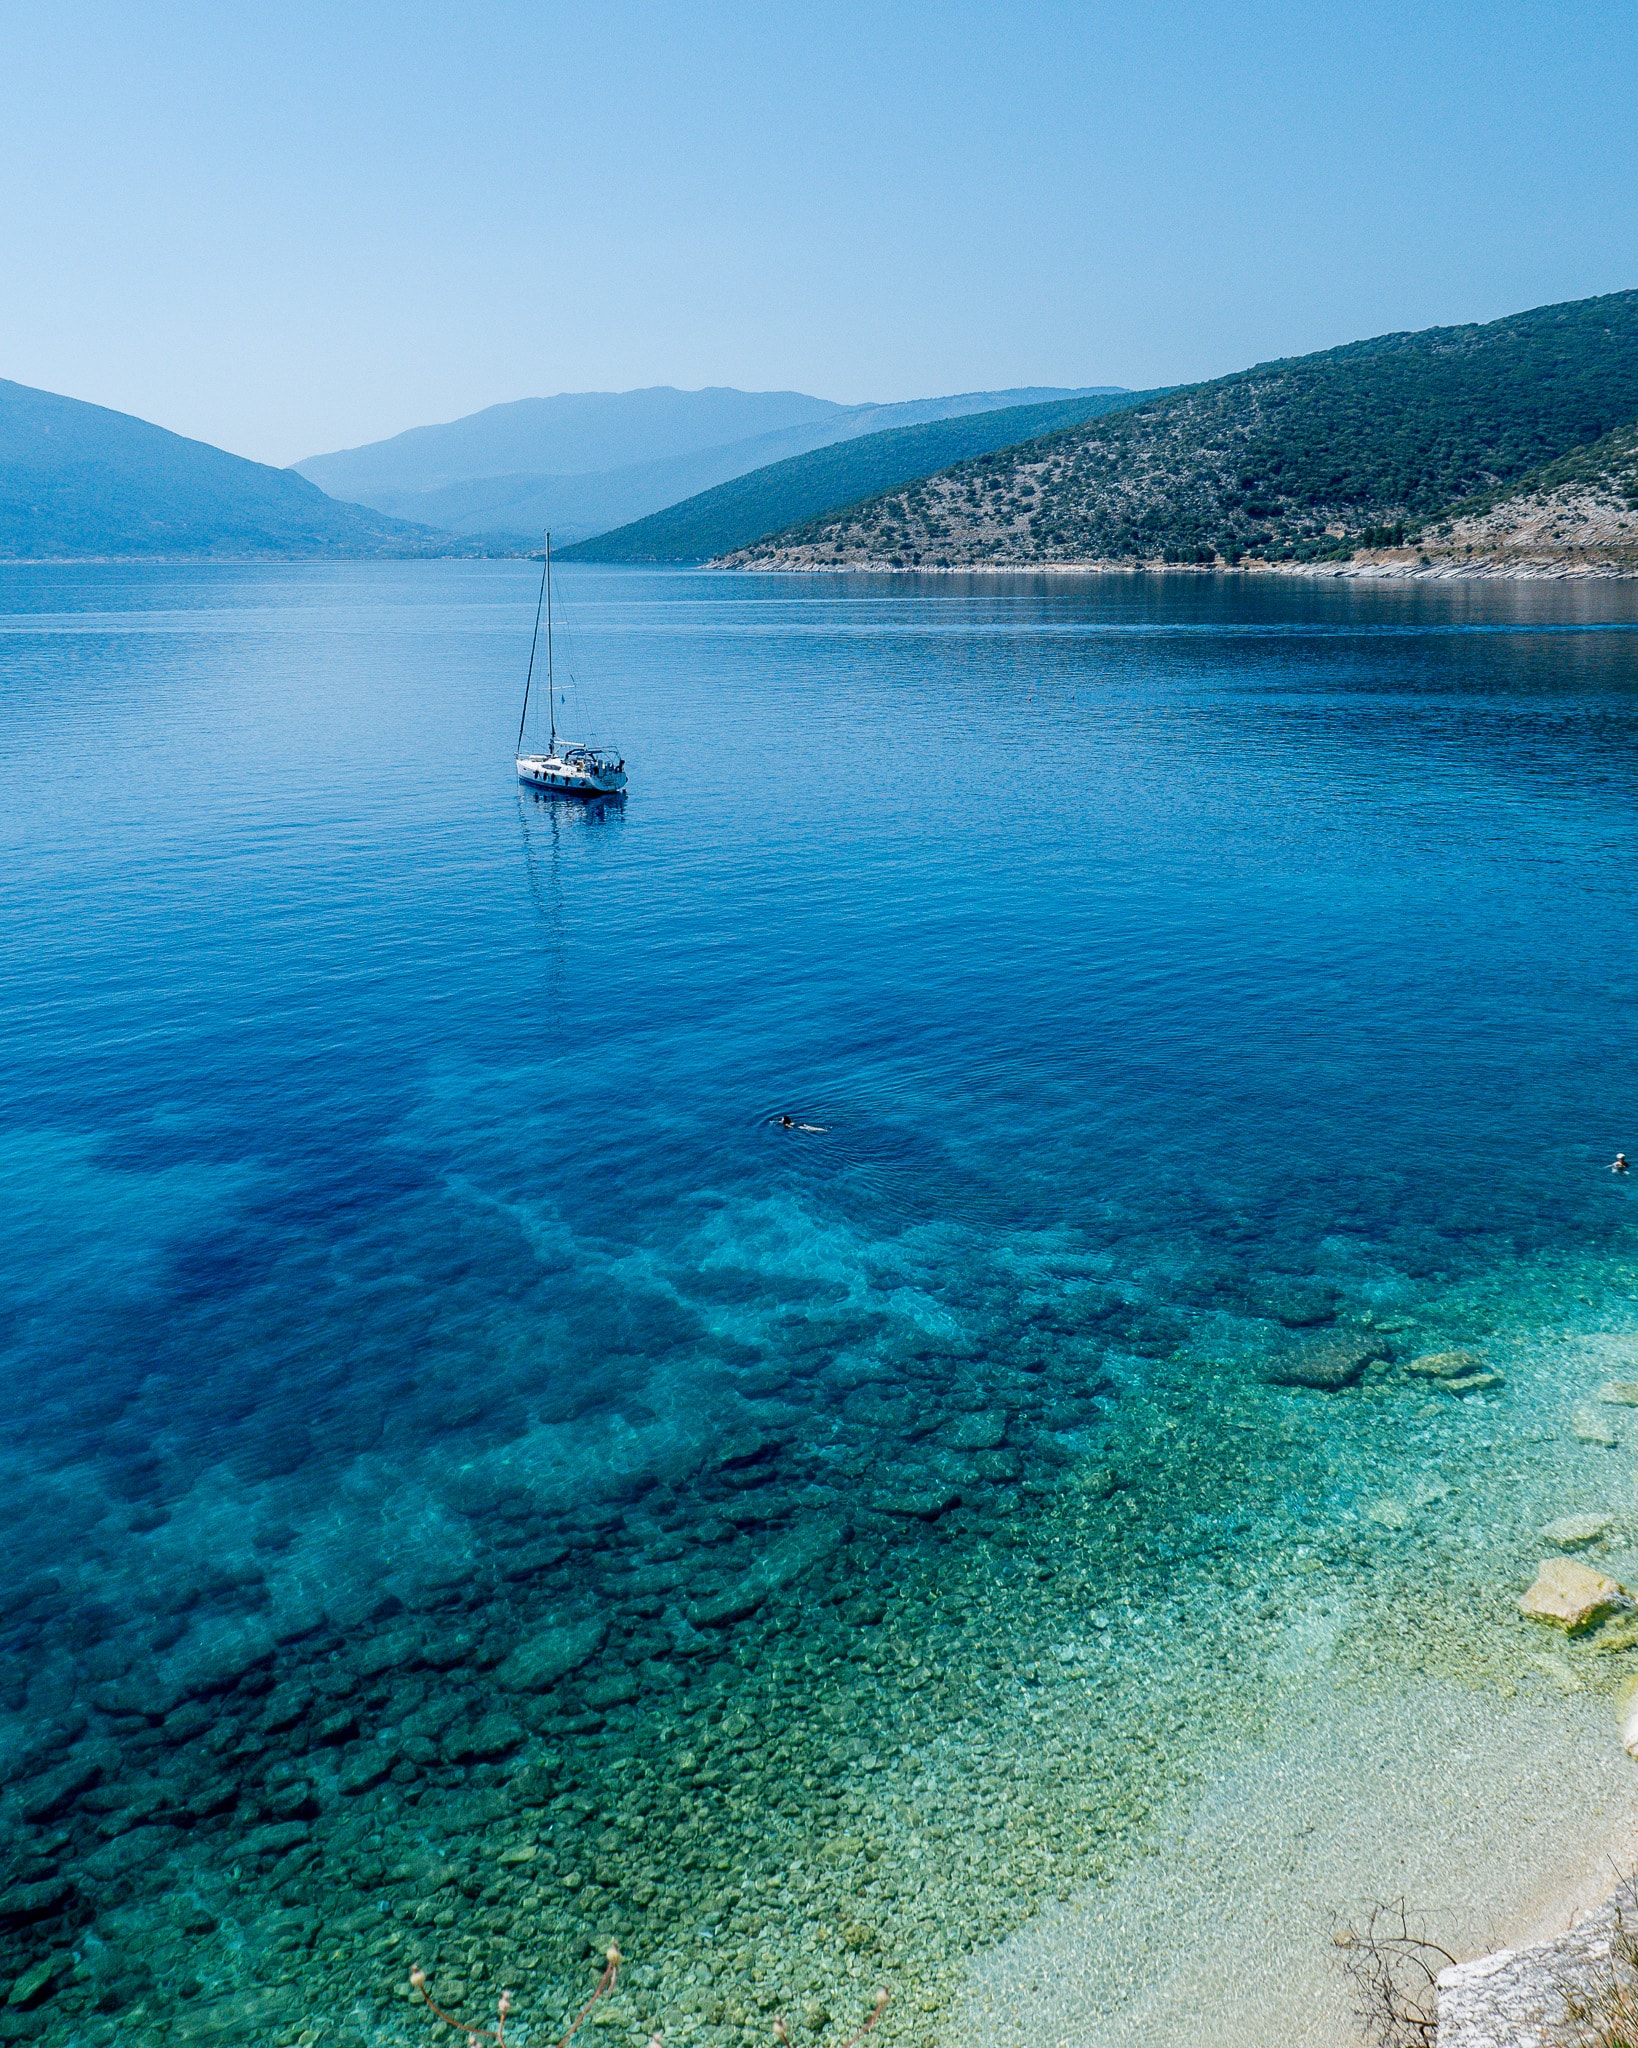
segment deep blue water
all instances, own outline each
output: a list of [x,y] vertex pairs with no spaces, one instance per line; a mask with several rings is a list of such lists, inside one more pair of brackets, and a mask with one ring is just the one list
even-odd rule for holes
[[[483,1569],[517,1525],[611,1494],[686,1503],[696,1470],[771,1397],[786,1440],[822,1452],[852,1390],[928,1386],[1048,1352],[1130,1384],[1206,1316],[1266,1314],[1267,1290],[1318,1276],[1352,1305],[1394,1300],[1533,1251],[1624,1241],[1631,1198],[1603,1169],[1618,1144],[1638,1152],[1631,931],[1638,898],[1638,601],[1624,587],[1380,588],[1182,578],[1106,582],[766,577],[566,569],[576,717],[627,754],[629,800],[593,811],[520,794],[510,760],[535,591],[528,564],[411,564],[324,568],[9,568],[1,574],[0,1455],[14,1508],[0,1578],[55,1587],[17,1646],[6,1704],[25,1718],[186,1638],[201,1598],[249,1584],[276,1621],[317,1602],[338,1628]],[[917,1467],[913,1432],[865,1441],[877,1476]],[[782,1110],[824,1129],[795,1137],[769,1125]]]
[[[1592,1168],[1635,1137],[1629,1084],[1638,1025],[1626,978],[1635,890],[1635,607],[1621,589],[1389,590],[1167,582],[1048,586],[571,571],[562,578],[590,714],[631,760],[625,809],[589,814],[523,798],[508,770],[532,589],[524,564],[334,569],[8,570],[4,581],[5,941],[0,986],[5,1405],[44,1467],[87,1459],[120,1497],[165,1506],[223,1462],[247,1478],[336,1465],[377,1444],[510,1434],[536,1394],[601,1373],[611,1391],[688,1372],[718,1335],[851,1283],[850,1267],[920,1228],[994,1242],[1029,1232],[1082,1233],[1122,1277],[1208,1245],[1237,1267],[1301,1271],[1341,1231],[1415,1268],[1608,1225],[1612,1190]],[[763,1121],[787,1108],[827,1130],[794,1142]]]

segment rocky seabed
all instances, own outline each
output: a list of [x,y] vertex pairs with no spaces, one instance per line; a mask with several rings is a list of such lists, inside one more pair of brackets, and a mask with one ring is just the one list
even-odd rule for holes
[[[631,1463],[569,1506],[491,1484],[466,1505],[473,1540],[458,1562],[333,1589],[279,1575],[301,1545],[276,1525],[268,1543],[168,1564],[166,1614],[130,1617],[140,1563],[115,1600],[38,1571],[5,1595],[10,1718],[3,1732],[7,1866],[0,1895],[0,2040],[401,2044],[427,2037],[408,1972],[422,1965],[441,2005],[478,2021],[509,1988],[519,2048],[557,2038],[617,1939],[629,1964],[588,2025],[591,2037],[718,2047],[767,2038],[776,2013],[815,2044],[851,2030],[888,1987],[880,2040],[933,2041],[974,1957],[1049,1900],[1093,1891],[1144,1857],[1226,1747],[1256,1740],[1285,1671],[1328,1659],[1339,1685],[1385,1685],[1415,1669],[1513,1693],[1588,1688],[1616,1696],[1638,1669],[1638,1631],[1619,1613],[1580,1635],[1541,1628],[1517,1604],[1549,1552],[1638,1583],[1638,1488],[1624,1456],[1634,1411],[1600,1392],[1638,1379],[1638,1275],[1619,1260],[1543,1260],[1459,1284],[1380,1270],[1266,1277],[1238,1307],[1125,1310],[1122,1342],[1058,1333],[883,1349],[883,1327],[797,1317],[782,1361],[745,1367],[718,1421],[667,1468]],[[181,1545],[164,1520],[127,1542]]]

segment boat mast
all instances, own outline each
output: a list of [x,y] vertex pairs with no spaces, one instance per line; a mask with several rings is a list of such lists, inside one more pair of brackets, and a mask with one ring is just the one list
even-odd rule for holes
[[[520,722],[516,751],[521,755],[540,624],[542,604],[545,600],[550,559],[549,530],[546,536],[546,557],[540,594],[537,598],[537,611],[532,640],[525,694]],[[549,664],[550,668],[550,636],[549,632]]]
[[551,558],[550,553],[550,535],[548,529],[545,536],[545,575],[544,580],[546,605],[549,708],[550,752],[555,757],[555,684],[553,668],[552,611],[550,575]]

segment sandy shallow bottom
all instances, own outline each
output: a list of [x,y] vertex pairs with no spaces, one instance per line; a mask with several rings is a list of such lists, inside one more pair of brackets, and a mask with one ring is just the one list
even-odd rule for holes
[[1292,1689],[1265,1744],[1249,1749],[1215,1778],[1189,1819],[1157,1843],[1167,1881],[1147,1858],[1099,1896],[1052,1906],[977,1966],[947,2035],[952,2044],[1015,2044],[1019,2048],[1338,2048],[1359,2038],[1332,1937],[1371,1898],[1410,1900],[1432,1935],[1460,1958],[1548,1937],[1602,1902],[1638,1847],[1638,1774],[1620,1748],[1607,1701],[1585,1695],[1525,1702],[1444,1681],[1421,1680],[1362,1698],[1339,1697],[1323,1676]]

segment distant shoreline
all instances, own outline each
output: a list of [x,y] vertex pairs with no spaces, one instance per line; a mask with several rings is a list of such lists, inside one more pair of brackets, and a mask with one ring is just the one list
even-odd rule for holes
[[1290,577],[1309,579],[1376,581],[1628,581],[1638,579],[1638,568],[1554,560],[1505,564],[1412,559],[1312,563],[1243,562],[1206,564],[1120,561],[895,565],[883,562],[828,563],[777,562],[740,564],[717,560],[701,566],[741,573],[815,574],[877,574],[907,576],[1016,576],[1059,575],[1090,576]]
[[[1049,561],[1037,563],[893,564],[886,562],[791,562],[738,563],[726,560],[633,562],[595,566],[655,570],[697,568],[734,573],[842,575],[1023,577],[1027,576],[1281,578],[1375,582],[1622,582],[1638,580],[1638,566],[1544,558],[1504,564],[1486,560],[1419,559],[1406,550],[1392,556],[1334,562],[1219,562],[1211,564],[1115,561]],[[342,566],[370,563],[539,561],[521,542],[516,553],[456,553],[257,555],[184,554],[166,555],[0,556],[0,569],[63,567],[275,567]]]

